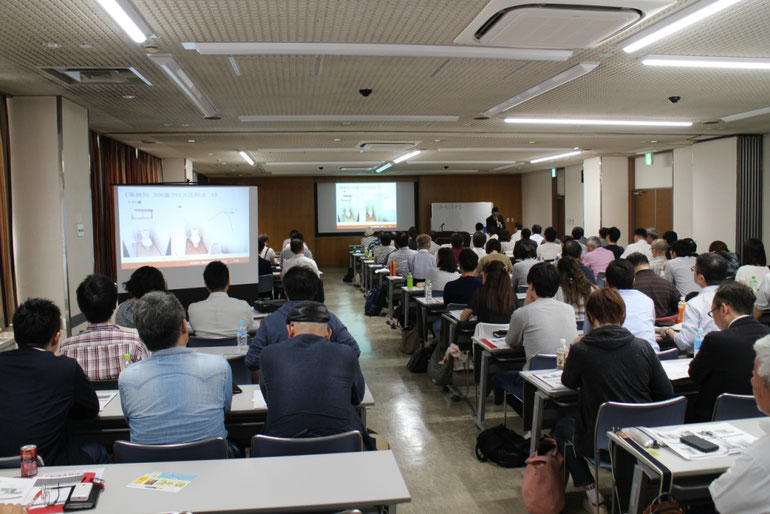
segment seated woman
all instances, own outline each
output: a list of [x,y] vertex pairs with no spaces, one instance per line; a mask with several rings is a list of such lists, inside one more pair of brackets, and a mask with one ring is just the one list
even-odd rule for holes
[[268,246],[269,238],[267,234],[261,234],[258,239],[259,253],[259,257],[266,260],[272,264],[275,260],[276,256],[274,250]]
[[509,323],[516,304],[510,278],[502,263],[498,261],[489,261],[481,272],[483,285],[475,291],[469,301],[468,306],[461,314],[460,321],[464,322],[470,320],[471,316],[476,316],[479,322],[494,323]]
[[[594,456],[594,436],[596,417],[601,404],[608,401],[641,403],[665,400],[673,396],[673,387],[650,344],[636,337],[622,326],[625,316],[624,300],[614,288],[596,289],[589,297],[586,306],[586,318],[593,330],[587,335],[574,341],[568,354],[561,380],[564,385],[573,389],[578,389],[578,418],[561,418],[554,429],[554,433],[576,487],[585,487],[584,509],[595,513],[599,504],[601,513],[607,511],[585,458]],[[574,442],[570,450],[565,452],[565,441]]]
[[436,255],[437,266],[429,269],[427,273],[426,280],[430,280],[433,292],[443,292],[445,284],[457,279],[461,276],[457,269],[457,263],[451,248],[440,248]]
[[770,272],[770,268],[768,268],[764,246],[761,239],[751,238],[744,241],[743,250],[741,257],[741,265],[738,269],[735,276],[735,280],[749,286],[756,293],[765,276]]
[[581,269],[577,260],[574,257],[564,256],[557,262],[557,268],[561,277],[561,281],[559,289],[556,294],[555,299],[571,305],[575,310],[577,321],[583,321],[585,314],[585,307],[587,300],[590,295],[597,287],[589,281]]
[[516,261],[513,267],[513,276],[512,280],[514,289],[521,287],[527,288],[527,277],[530,269],[538,262],[536,257],[537,245],[532,241],[526,240],[517,242],[514,248],[514,257]]
[[126,290],[129,295],[128,299],[119,304],[115,314],[115,324],[127,328],[135,328],[133,313],[134,306],[139,299],[147,293],[153,291],[166,291],[166,283],[163,274],[157,268],[150,266],[142,266],[133,272],[129,280],[123,284]]

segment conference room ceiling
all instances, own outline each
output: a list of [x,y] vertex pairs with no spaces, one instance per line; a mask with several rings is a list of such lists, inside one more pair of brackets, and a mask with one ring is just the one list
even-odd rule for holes
[[[337,55],[288,55],[204,55],[181,44],[226,42],[456,45],[455,41],[490,1],[484,0],[134,0],[133,4],[158,37],[147,41],[173,57],[211,101],[222,120],[204,120],[201,113],[146,54],[144,45],[134,43],[94,0],[5,0],[0,15],[0,91],[13,95],[61,95],[89,109],[90,128],[163,158],[191,158],[196,171],[208,175],[373,175],[372,169],[414,148],[423,153],[386,171],[385,175],[440,173],[516,173],[578,163],[592,155],[624,155],[675,148],[700,140],[734,134],[770,132],[770,113],[727,123],[720,117],[770,106],[770,70],[745,70],[648,67],[639,61],[648,54],[768,58],[770,53],[770,1],[744,0],[716,15],[629,56],[618,46],[624,39],[696,2],[683,0],[592,49],[574,49],[574,55],[562,61],[487,58]],[[42,68],[132,67],[153,85],[65,85]],[[511,125],[502,121],[506,116],[692,121],[692,127],[682,128]],[[486,120],[474,119],[490,108],[580,63],[600,63],[593,71]],[[371,122],[356,119],[239,121],[239,116],[319,116],[379,116]],[[528,161],[573,150],[585,150],[573,158],[535,164]],[[361,150],[362,143],[408,142],[396,150]],[[248,151],[257,162],[252,168],[240,158],[238,151]],[[374,91],[366,98],[358,93],[364,87]],[[667,101],[670,96],[682,97],[678,104]],[[433,116],[426,121],[405,116]]]

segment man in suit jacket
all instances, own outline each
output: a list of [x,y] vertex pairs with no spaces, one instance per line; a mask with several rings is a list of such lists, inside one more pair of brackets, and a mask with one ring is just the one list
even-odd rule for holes
[[498,207],[493,207],[491,214],[486,220],[487,233],[490,235],[497,234],[501,230],[506,228],[504,217],[501,215]]
[[711,419],[716,399],[721,393],[752,394],[751,379],[755,356],[753,345],[760,338],[770,333],[770,328],[756,321],[751,315],[754,302],[754,295],[750,288],[743,284],[734,282],[727,282],[719,287],[712,302],[712,310],[709,314],[720,330],[709,332],[705,337],[699,352],[690,364],[689,375],[701,387],[690,416],[693,421],[707,421]]
[[63,465],[107,463],[109,455],[101,445],[90,444],[79,447],[70,437],[69,425],[72,420],[93,418],[99,413],[99,402],[95,391],[82,369],[74,359],[56,354],[60,338],[61,317],[59,308],[48,300],[35,298],[26,300],[16,311],[13,318],[14,337],[19,346],[17,350],[0,353],[0,456],[18,456],[20,447],[29,444],[37,445],[38,455],[44,459],[46,465]]

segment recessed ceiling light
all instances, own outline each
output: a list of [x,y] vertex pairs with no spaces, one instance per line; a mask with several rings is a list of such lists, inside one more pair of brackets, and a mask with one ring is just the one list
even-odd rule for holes
[[721,119],[726,122],[730,122],[762,115],[770,114],[770,106],[762,108],[735,114],[722,117]]
[[189,127],[189,124],[188,123],[184,123],[180,125],[183,127]]
[[53,49],[62,47],[61,46],[61,44],[55,43],[57,42],[46,41],[41,44],[46,48]]
[[241,73],[237,63],[234,57],[230,56],[228,59],[230,63],[234,73],[237,77],[241,77]]
[[206,154],[209,156],[213,156],[215,154],[211,153]]
[[534,144],[537,142],[535,141],[529,141],[529,144]]
[[341,138],[336,138],[335,137],[334,142],[340,142],[341,140]]
[[137,98],[134,96],[136,95],[123,95],[122,98],[125,99],[129,100]]
[[700,68],[737,69],[770,70],[770,59],[764,58],[711,57],[695,56],[678,56],[656,55],[649,55],[640,61],[645,65],[654,66],[677,67]]
[[431,115],[348,115],[338,114],[336,115],[239,115],[238,120],[244,122],[342,122],[342,125],[350,125],[354,122],[453,122],[458,120],[460,116]]
[[653,140],[649,142],[652,144],[658,143],[658,142],[657,140]]
[[194,139],[188,139],[187,142],[190,143],[194,143],[197,141]]
[[239,151],[240,156],[251,166],[255,166],[255,162],[252,158],[247,152],[243,151]]
[[218,110],[211,101],[171,55],[166,55],[156,54],[147,56],[151,60],[163,70],[178,88],[205,117],[211,117],[217,114]]
[[393,160],[393,164],[397,164],[411,158],[421,153],[421,151],[419,150],[414,150],[414,151],[404,154]]
[[380,173],[386,170],[392,166],[393,164],[389,162],[374,170],[376,173]]
[[434,142],[441,142],[441,139],[434,139]]
[[137,43],[142,43],[154,35],[147,23],[128,0],[97,0],[102,7],[119,26],[128,34],[131,39]]
[[87,43],[84,43],[79,45],[79,47],[82,49],[90,49],[94,47],[92,45]]
[[164,123],[163,126],[166,127],[170,127],[174,125],[171,123]]
[[620,120],[598,119],[579,119],[557,118],[506,118],[504,122],[514,124],[541,124],[564,125],[593,125],[616,126],[648,126],[671,127],[687,127],[692,126],[692,122],[686,121],[639,120]]
[[582,152],[578,149],[577,151],[569,152],[561,154],[540,158],[529,161],[532,165],[533,164],[541,162],[550,161],[577,155]]
[[342,122],[342,125],[351,125],[352,123],[348,121],[344,122]]

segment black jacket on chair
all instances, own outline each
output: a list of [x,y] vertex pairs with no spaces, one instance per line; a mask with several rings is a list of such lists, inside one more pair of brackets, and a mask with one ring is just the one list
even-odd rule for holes
[[713,331],[706,335],[697,356],[690,364],[689,375],[701,387],[692,412],[693,420],[704,421],[711,420],[716,399],[721,393],[752,394],[751,378],[753,372],[755,355],[753,344],[760,338],[770,333],[770,329],[750,316],[737,319],[724,331]]
[[23,345],[17,350],[0,353],[0,438],[0,456],[18,456],[21,446],[28,444],[37,444],[38,453],[44,460],[46,465],[59,465],[82,464],[90,461],[70,438],[70,421],[76,419],[87,419],[95,417],[99,411],[99,403],[95,390],[78,363],[74,359]]

